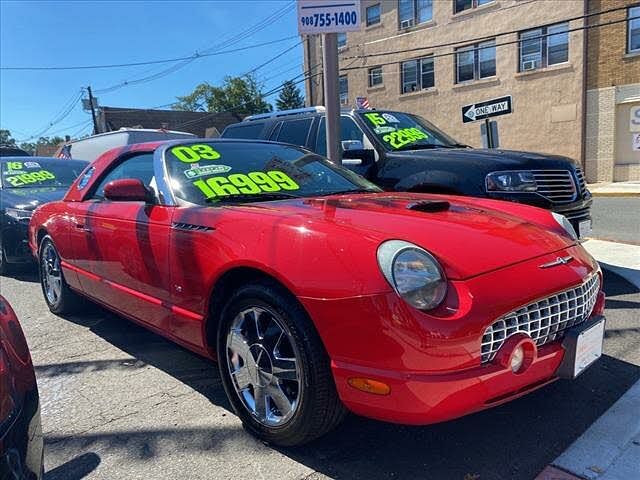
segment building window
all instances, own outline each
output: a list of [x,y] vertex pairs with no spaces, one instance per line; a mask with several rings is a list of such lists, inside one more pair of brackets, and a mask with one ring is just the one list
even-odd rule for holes
[[563,63],[568,61],[568,23],[564,23],[525,31],[520,33],[520,41],[519,48],[520,54],[519,67],[519,71],[527,71],[545,67],[556,64]]
[[374,67],[369,69],[368,74],[368,83],[369,87],[379,86],[383,84],[383,79],[382,66],[378,67]]
[[483,5],[493,2],[495,0],[454,0],[454,13],[458,13],[469,9],[476,8]]
[[456,83],[482,79],[496,75],[496,56],[495,41],[492,40],[463,47],[456,49]]
[[418,24],[432,20],[432,14],[433,0],[398,0],[398,8],[400,28],[408,28]]
[[434,72],[434,61],[432,57],[428,57],[426,58],[412,60],[401,63],[401,75],[402,93],[408,93],[434,87],[435,83]]
[[337,34],[337,44],[338,48],[344,47],[346,45],[347,41],[347,34],[343,32]]
[[377,24],[381,21],[380,17],[381,13],[381,4],[376,4],[366,8],[366,25],[369,26]]
[[640,5],[628,8],[628,29],[627,27],[628,34],[628,38],[627,49],[628,53],[640,52]]
[[348,77],[347,75],[343,75],[339,77],[339,92],[340,104],[345,105],[349,104],[348,103]]

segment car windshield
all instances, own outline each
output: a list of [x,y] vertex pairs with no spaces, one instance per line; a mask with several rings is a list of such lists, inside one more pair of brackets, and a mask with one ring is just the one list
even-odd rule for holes
[[360,112],[359,114],[365,125],[388,151],[417,149],[422,148],[453,148],[466,146],[457,142],[433,125],[421,117],[407,113],[383,111]]
[[325,158],[295,147],[268,143],[238,142],[205,142],[177,145],[167,149],[165,159],[174,195],[182,200],[199,205],[267,201],[289,198],[321,196],[349,192],[380,192],[379,188],[351,171],[333,164]]
[[69,187],[82,171],[88,163],[80,161],[54,160],[45,160],[37,158],[29,159],[16,158],[14,159],[4,159],[0,164],[0,176],[3,188],[7,189],[12,188],[35,188],[48,187],[65,188]]

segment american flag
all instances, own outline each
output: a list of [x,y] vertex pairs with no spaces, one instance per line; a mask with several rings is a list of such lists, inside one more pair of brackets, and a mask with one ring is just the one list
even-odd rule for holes
[[72,145],[68,144],[63,146],[60,152],[58,153],[57,158],[66,159],[72,159],[71,150],[71,146]]
[[357,97],[356,100],[356,107],[359,109],[370,109],[370,105],[367,97]]

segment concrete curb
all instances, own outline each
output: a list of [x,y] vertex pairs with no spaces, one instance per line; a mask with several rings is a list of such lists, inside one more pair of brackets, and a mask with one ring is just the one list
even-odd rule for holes
[[640,478],[640,416],[638,412],[640,408],[640,381],[638,381],[581,436],[563,453],[551,465],[589,480],[624,480]]
[[640,192],[594,192],[592,191],[591,193],[593,197],[640,197]]

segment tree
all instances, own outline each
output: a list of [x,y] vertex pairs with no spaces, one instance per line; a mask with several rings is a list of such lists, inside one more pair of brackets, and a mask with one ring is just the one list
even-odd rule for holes
[[286,110],[300,108],[304,107],[304,99],[303,99],[299,89],[292,80],[288,80],[283,83],[278,99],[276,101],[277,110]]
[[15,139],[13,139],[10,131],[6,129],[0,129],[0,144],[14,146],[16,142],[15,143]]
[[56,146],[65,141],[63,137],[55,136],[53,137],[40,137],[37,142],[24,142],[20,144],[20,148],[28,152],[35,156],[38,145],[47,145]]
[[177,110],[220,112],[230,111],[240,114],[248,115],[272,111],[272,106],[265,101],[261,86],[252,74],[241,77],[235,77],[229,76],[225,77],[222,86],[213,86],[206,82],[198,85],[191,94],[178,98],[178,102],[172,107]]

